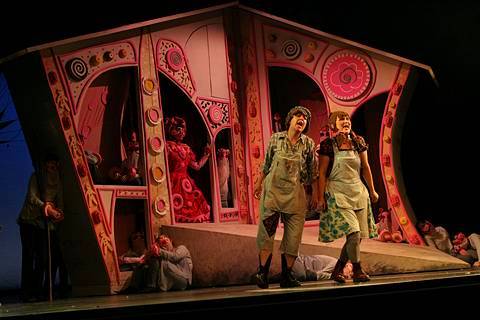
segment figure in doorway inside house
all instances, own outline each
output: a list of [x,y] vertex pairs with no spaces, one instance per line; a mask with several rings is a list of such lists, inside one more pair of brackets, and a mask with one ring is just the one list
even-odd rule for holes
[[[280,287],[284,288],[301,286],[300,282],[292,276],[292,268],[298,255],[298,251],[302,236],[305,219],[308,208],[305,185],[311,185],[316,175],[314,153],[315,145],[314,140],[305,135],[308,130],[311,119],[311,112],[303,106],[296,106],[289,111],[285,122],[287,130],[275,133],[271,137],[266,151],[263,169],[259,178],[255,183],[254,197],[260,200],[260,220],[258,224],[257,245],[259,252],[259,268],[255,277],[258,288],[269,288],[268,275],[271,262],[275,235],[280,216],[284,225],[283,239],[280,246],[282,271],[280,283]],[[313,184],[313,195],[311,200],[310,207],[316,207],[317,191],[316,184]]]
[[[349,259],[353,265],[353,282],[359,282],[370,281],[369,277],[363,270],[360,263],[360,244],[361,238],[373,238],[378,236],[372,211],[371,202],[377,202],[379,197],[374,187],[372,175],[367,156],[367,145],[362,137],[356,135],[351,129],[351,120],[348,113],[341,111],[335,111],[329,117],[329,121],[332,137],[326,139],[321,143],[319,151],[319,208],[323,211],[320,215],[319,240],[325,242],[329,242],[346,235],[346,242],[343,247],[338,261],[332,274],[332,280],[341,283],[345,283],[345,278],[341,272]],[[368,190],[361,179],[361,174],[368,186]]]
[[417,228],[423,236],[427,245],[442,251],[466,262],[476,267],[480,267],[479,257],[480,253],[480,235],[473,233],[467,237],[462,233],[457,233],[454,238],[453,243],[450,239],[448,231],[444,227],[438,226],[435,227],[429,220],[422,220],[417,223]]
[[273,120],[274,118],[274,123],[273,130],[275,133],[283,131],[282,128],[281,121],[281,117],[279,113],[277,111],[274,115]]
[[140,144],[138,140],[136,132],[132,131],[129,136],[126,145],[125,149],[126,153],[126,157],[123,161],[121,167],[116,166],[110,169],[109,175],[116,183],[130,185],[141,185],[142,181],[139,164],[140,152]]
[[378,234],[377,240],[384,242],[394,242],[399,243],[404,240],[402,234],[400,230],[394,231],[393,230],[391,215],[390,210],[384,210],[383,208],[379,208],[378,221],[376,225]]
[[230,149],[220,148],[217,151],[217,168],[219,180],[219,184],[221,203],[224,208],[229,206],[228,203],[229,187],[230,169],[230,165],[229,161]]
[[89,168],[92,178],[95,184],[104,184],[103,178],[100,170],[99,167],[103,160],[100,154],[93,152],[89,150],[85,150],[85,154]]
[[129,139],[127,143],[126,154],[127,152],[126,165],[130,175],[130,177],[136,177],[138,174],[139,169],[140,147],[139,141],[138,141],[136,132],[132,131]]
[[177,116],[166,119],[165,128],[167,139],[168,162],[169,166],[171,187],[175,217],[176,222],[205,222],[210,221],[210,207],[201,191],[190,176],[187,168],[191,168],[198,171],[203,167],[210,157],[210,146],[206,146],[202,157],[197,162],[196,156],[188,144],[182,143],[186,133],[186,123],[184,119]]
[[328,125],[326,125],[320,128],[319,137],[319,143],[323,142],[324,140],[328,138],[330,134],[330,130]]
[[[54,284],[58,270],[60,278],[60,295],[67,294],[68,286],[68,277],[61,253],[57,231],[59,222],[64,219],[63,208],[63,188],[59,171],[59,161],[57,156],[53,154],[48,154],[39,169],[31,175],[25,201],[17,221],[20,227],[20,232],[22,247],[22,267],[21,280],[22,300],[28,302],[40,300],[46,296],[51,280]],[[49,278],[48,266],[51,262],[51,278]],[[47,244],[47,239],[50,239],[50,250]]]

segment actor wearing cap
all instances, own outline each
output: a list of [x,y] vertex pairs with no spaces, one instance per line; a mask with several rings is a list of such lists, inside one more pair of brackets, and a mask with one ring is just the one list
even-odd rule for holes
[[[311,184],[315,173],[314,156],[315,142],[304,134],[308,131],[312,113],[306,108],[299,105],[290,110],[286,118],[286,131],[274,133],[270,139],[261,176],[256,182],[254,193],[255,198],[260,199],[260,220],[258,224],[257,245],[259,252],[259,269],[255,277],[257,285],[261,288],[268,288],[268,276],[272,255],[275,234],[280,216],[284,225],[284,232],[280,248],[281,253],[282,273],[280,287],[296,287],[301,285],[292,275],[292,268],[298,254],[299,245],[301,241],[307,208],[307,203],[304,185]],[[317,197],[316,187],[314,185],[312,200],[316,201]]]

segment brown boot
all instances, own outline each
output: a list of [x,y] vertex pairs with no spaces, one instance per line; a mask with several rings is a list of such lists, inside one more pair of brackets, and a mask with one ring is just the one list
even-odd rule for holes
[[361,266],[360,262],[356,263],[352,263],[353,267],[353,282],[365,282],[370,281],[370,277],[364,272]]
[[338,283],[345,283],[346,281],[345,277],[343,273],[343,270],[346,264],[346,261],[342,261],[339,259],[336,264],[332,273],[330,279],[333,280]]

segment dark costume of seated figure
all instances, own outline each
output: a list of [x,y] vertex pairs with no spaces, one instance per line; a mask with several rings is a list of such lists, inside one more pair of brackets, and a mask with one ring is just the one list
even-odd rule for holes
[[134,270],[137,267],[143,263],[143,260],[147,251],[146,249],[144,233],[140,231],[137,231],[130,234],[128,241],[129,248],[128,251],[121,255],[119,259],[120,269],[122,271]]

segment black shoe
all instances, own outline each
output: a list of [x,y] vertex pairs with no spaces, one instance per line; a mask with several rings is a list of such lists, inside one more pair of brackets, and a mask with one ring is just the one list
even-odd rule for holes
[[302,283],[295,279],[291,274],[290,272],[287,276],[282,278],[280,282],[280,287],[283,288],[289,288],[300,287]]
[[370,277],[364,272],[361,266],[360,262],[356,263],[352,263],[353,267],[353,282],[355,283],[362,282],[366,282],[370,281]]
[[344,283],[346,283],[346,279],[343,273],[343,270],[347,262],[348,261],[343,261],[339,259],[336,264],[332,273],[330,279],[335,281],[335,282],[343,284]]
[[270,254],[267,259],[264,266],[261,263],[261,258],[259,254],[259,267],[258,272],[255,274],[254,279],[255,277],[255,282],[259,288],[263,289],[267,289],[269,286],[269,282],[268,275],[270,267],[272,256],[272,254]]
[[287,288],[300,287],[301,283],[297,280],[295,278],[292,274],[292,268],[287,266],[287,262],[285,254],[282,254],[281,257],[282,275],[281,273],[280,287],[283,288]]
[[258,287],[262,289],[266,289],[269,288],[269,284],[267,278],[267,274],[260,272],[258,272],[255,276],[255,281]]

